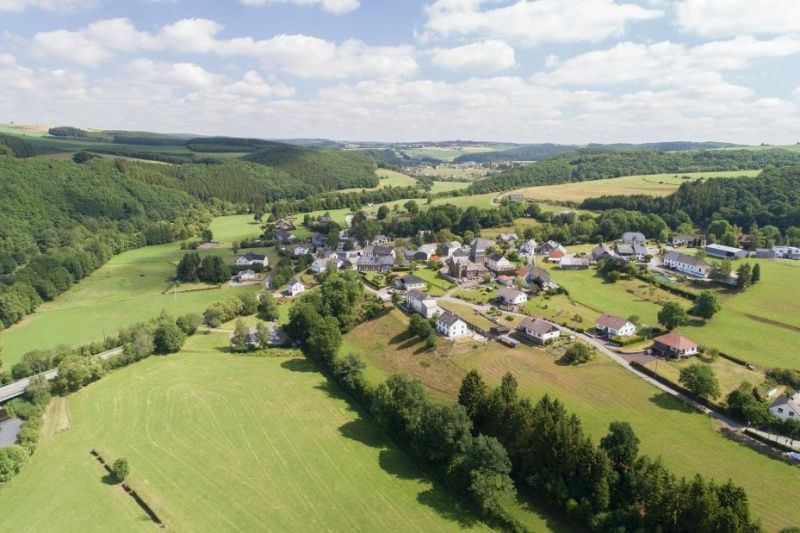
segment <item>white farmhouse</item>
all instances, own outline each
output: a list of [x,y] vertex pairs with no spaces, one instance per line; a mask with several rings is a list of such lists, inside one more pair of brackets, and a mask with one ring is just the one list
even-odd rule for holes
[[703,278],[708,277],[710,270],[710,266],[704,259],[693,256],[683,254],[674,251],[670,251],[665,256],[664,261],[664,265],[670,268],[689,275]]
[[779,397],[770,405],[769,410],[771,414],[782,420],[793,420],[800,421],[800,391],[791,396],[783,395]]
[[454,339],[469,336],[470,334],[467,323],[450,311],[446,311],[436,320],[436,329],[444,336],[450,339]]
[[295,278],[291,278],[288,283],[288,294],[293,297],[305,291],[305,287],[303,283]]
[[560,329],[554,324],[542,319],[530,317],[526,317],[517,329],[520,335],[527,339],[539,344],[545,344],[560,337]]
[[406,298],[407,307],[428,319],[432,318],[441,312],[441,310],[438,306],[436,300],[417,290],[411,290],[407,291]]
[[488,256],[485,261],[485,266],[494,272],[498,273],[501,272],[507,272],[513,270],[515,265],[507,259],[501,255],[496,253]]
[[528,297],[526,293],[511,287],[504,287],[498,291],[498,301],[501,307],[509,307],[509,308],[518,306],[528,301]]
[[263,255],[251,253],[247,253],[237,258],[235,262],[236,266],[244,266],[261,265],[265,268],[268,264],[268,259],[266,255]]

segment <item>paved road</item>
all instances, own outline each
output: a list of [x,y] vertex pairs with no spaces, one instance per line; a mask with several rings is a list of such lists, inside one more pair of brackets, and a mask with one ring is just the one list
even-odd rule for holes
[[[4,386],[0,388],[0,403],[1,403],[22,395],[29,384],[32,378],[28,377],[17,381]],[[123,350],[122,346],[96,355],[95,357],[104,360],[112,356],[121,354]],[[58,369],[52,369],[41,374],[49,381],[53,380],[58,374]]]
[[[739,432],[748,427],[719,412],[712,409],[698,402],[682,393],[639,371],[630,365],[623,357],[609,349],[602,341],[588,335],[577,332],[565,327],[560,326],[563,331],[580,339],[594,347],[601,353],[606,356],[637,377],[641,379],[699,411],[717,420],[724,426],[734,431]],[[765,438],[793,448],[800,452],[800,441],[796,441],[749,428]],[[473,304],[450,296],[445,296],[438,299],[468,305],[478,312],[485,313],[490,306]],[[511,312],[504,312],[520,317],[529,316],[524,314]]]

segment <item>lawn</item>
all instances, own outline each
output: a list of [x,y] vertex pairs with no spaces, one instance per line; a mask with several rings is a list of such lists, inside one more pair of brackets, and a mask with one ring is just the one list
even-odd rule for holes
[[[24,353],[36,349],[49,349],[61,344],[72,345],[102,340],[106,334],[111,335],[123,326],[156,317],[163,309],[175,316],[191,312],[201,313],[212,303],[244,291],[256,291],[257,287],[231,289],[226,285],[219,289],[201,285],[182,285],[176,294],[168,291],[177,264],[184,253],[177,242],[129,251],[114,257],[109,262],[53,301],[42,305],[36,312],[0,334],[0,340],[5,348],[2,354],[3,360],[9,367],[20,360]],[[216,238],[226,243],[253,235],[252,216],[219,217],[210,226]],[[232,263],[233,255],[229,249],[221,248],[199,252],[203,254],[221,254]],[[195,288],[204,290],[190,291]]]
[[[579,203],[586,199],[606,195],[632,195],[641,194],[657,196],[666,196],[677,190],[681,183],[706,178],[756,176],[760,174],[760,170],[746,170],[742,171],[706,172],[679,174],[663,174],[628,176],[623,177],[547,186],[531,187],[520,190],[526,197],[539,201],[562,202],[566,201]],[[688,179],[683,178],[688,175]]]
[[104,471],[88,450],[97,449],[108,459],[125,457],[131,466],[128,481],[157,511],[173,531],[450,531],[486,528],[442,491],[427,481],[404,454],[392,445],[342,395],[337,386],[319,373],[314,365],[301,356],[256,358],[232,356],[219,350],[228,343],[226,335],[200,335],[191,339],[181,354],[150,359],[114,373],[66,399],[66,405],[50,411],[48,425],[60,421],[69,428],[60,432],[47,431],[36,453],[19,476],[0,492],[3,528],[15,531],[156,531],[133,501],[116,486],[103,483]]
[[467,188],[470,184],[467,182],[445,181],[434,181],[431,189],[431,193],[436,194],[446,192],[450,192],[456,190],[461,190]]
[[765,381],[765,376],[761,372],[750,370],[746,366],[739,365],[721,357],[712,360],[706,357],[698,357],[696,358],[688,358],[680,361],[664,360],[650,363],[646,366],[675,383],[679,383],[679,375],[681,369],[699,362],[710,365],[719,382],[721,394],[717,401],[723,404],[728,394],[739,386],[743,380],[755,386],[759,385]]
[[438,305],[443,309],[451,311],[474,327],[479,328],[486,331],[492,328],[495,324],[467,304],[458,303],[450,301],[439,300]]
[[497,288],[490,286],[481,286],[474,289],[460,289],[454,292],[452,296],[473,304],[482,305],[497,297]]
[[412,274],[426,282],[429,294],[433,296],[441,296],[448,291],[454,288],[455,284],[439,276],[438,270],[427,268],[424,268],[413,271]]
[[[754,513],[760,518],[769,532],[800,523],[800,507],[795,505],[795,495],[800,488],[800,470],[769,458],[727,439],[719,433],[716,423],[708,417],[688,409],[683,404],[629,373],[607,358],[599,357],[587,365],[576,367],[558,365],[554,357],[539,350],[523,346],[511,350],[494,342],[483,345],[456,345],[441,353],[417,353],[400,334],[403,330],[402,316],[392,313],[377,321],[359,326],[346,336],[348,350],[363,353],[373,375],[404,371],[422,380],[442,401],[451,401],[456,397],[460,381],[469,369],[478,368],[495,386],[506,372],[513,372],[520,384],[520,393],[535,400],[545,394],[557,397],[582,418],[584,426],[596,441],[605,434],[610,421],[621,420],[630,422],[642,442],[643,453],[660,457],[677,473],[691,475],[697,472],[723,480],[730,478],[747,489]],[[385,331],[394,340],[374,346],[377,333]]]
[[704,326],[691,325],[679,329],[699,344],[708,345],[761,366],[776,366],[800,369],[800,353],[797,348],[800,344],[800,300],[791,296],[800,286],[800,262],[785,260],[762,260],[748,259],[751,264],[758,262],[761,266],[761,281],[744,292],[723,297],[722,310]]
[[342,189],[337,192],[359,192],[367,190],[376,190],[391,187],[403,187],[416,186],[418,182],[412,177],[406,174],[390,169],[377,168],[375,173],[379,179],[379,183],[377,187],[371,188],[352,188]]

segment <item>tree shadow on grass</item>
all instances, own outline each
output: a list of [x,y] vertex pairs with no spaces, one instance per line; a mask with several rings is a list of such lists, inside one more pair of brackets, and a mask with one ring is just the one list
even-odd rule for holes
[[690,318],[688,321],[687,325],[693,327],[701,327],[705,325],[706,321],[700,318]]
[[106,473],[106,474],[102,476],[101,480],[103,484],[104,484],[112,486],[119,485],[120,482],[110,473]]
[[307,373],[318,372],[320,371],[313,362],[305,358],[297,357],[282,362],[280,366],[285,369],[295,372]]
[[696,410],[679,399],[665,392],[661,392],[649,398],[652,403],[661,408],[668,410],[677,411],[689,414],[696,413],[698,412]]
[[409,342],[414,343],[416,338],[413,334],[406,330],[392,337],[389,341],[390,344],[402,344],[404,345]]
[[379,457],[379,463],[382,469],[387,473],[400,479],[411,480],[427,480],[428,478],[423,475],[421,471],[417,469],[405,453],[393,446],[381,450]]
[[338,430],[341,435],[349,439],[360,443],[372,448],[384,448],[386,445],[386,441],[371,423],[359,417],[359,418],[346,423],[339,427]]
[[457,523],[462,528],[473,527],[480,522],[472,510],[445,493],[445,491],[434,484],[434,487],[422,492],[417,495],[417,501],[435,511],[440,517]]

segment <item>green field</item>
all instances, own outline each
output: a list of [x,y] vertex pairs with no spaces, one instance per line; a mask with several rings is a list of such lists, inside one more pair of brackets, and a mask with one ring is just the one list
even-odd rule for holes
[[411,273],[426,282],[428,291],[432,296],[441,296],[448,291],[455,288],[455,284],[439,276],[436,270],[426,268],[422,268]]
[[392,445],[343,397],[339,389],[302,356],[253,358],[220,353],[228,342],[227,335],[198,335],[189,340],[182,354],[152,358],[116,372],[77,393],[53,404],[39,449],[20,475],[0,491],[3,531],[153,531],[158,530],[119,487],[103,483],[104,470],[88,451],[96,449],[109,459],[126,457],[132,471],[127,481],[159,512],[169,529],[176,531],[454,531],[462,529],[486,529],[446,494],[429,483],[404,454]]
[[[123,326],[156,317],[163,309],[175,316],[191,312],[201,312],[212,303],[243,291],[258,290],[254,287],[235,289],[225,286],[219,289],[189,291],[193,288],[207,288],[202,285],[182,285],[176,294],[164,292],[171,286],[170,280],[183,253],[177,242],[129,251],[112,258],[109,262],[53,301],[43,305],[34,313],[0,334],[0,340],[5,348],[2,354],[3,361],[9,366],[20,360],[24,353],[36,349],[49,349],[61,344],[72,345],[102,340],[106,334],[111,335]],[[252,224],[252,215],[216,218],[211,227],[216,239],[226,243],[258,235],[258,226]],[[232,262],[234,256],[229,249],[223,248],[202,253],[222,254]]]
[[431,193],[435,194],[452,191],[465,189],[469,186],[469,182],[443,181],[434,181],[431,189]]
[[392,187],[408,187],[417,185],[417,180],[406,174],[389,169],[377,168],[375,172],[379,179],[379,185],[373,188],[355,188],[343,189],[337,192],[357,192],[375,190]]
[[[466,154],[491,152],[501,150],[504,145],[483,145],[479,146],[444,147],[432,146],[401,150],[410,157],[415,158],[428,158],[437,159],[446,162],[451,162],[458,156]],[[507,150],[515,147],[508,145]]]
[[533,200],[555,202],[574,202],[579,203],[586,199],[607,195],[633,195],[642,194],[656,196],[666,196],[677,190],[680,184],[705,178],[736,177],[747,177],[760,175],[760,170],[744,170],[746,171],[703,172],[680,174],[663,174],[628,176],[623,177],[547,186],[531,187],[516,191]]
[[389,372],[404,371],[422,380],[437,398],[450,402],[456,396],[461,378],[469,369],[477,368],[495,385],[510,370],[519,381],[521,393],[535,400],[546,393],[558,398],[581,417],[585,427],[596,441],[605,434],[611,421],[622,420],[630,422],[642,442],[643,453],[661,457],[677,473],[691,475],[697,472],[723,480],[730,478],[747,489],[753,510],[769,532],[800,523],[800,508],[795,503],[795,495],[800,488],[800,470],[774,460],[725,438],[712,419],[687,408],[680,402],[639,379],[607,358],[599,357],[588,364],[578,367],[559,365],[554,357],[539,350],[523,346],[511,350],[494,342],[483,345],[440,343],[437,353],[419,352],[420,344],[411,343],[402,335],[407,321],[403,315],[395,312],[377,321],[359,326],[347,335],[344,349],[361,354],[368,361],[371,379],[377,380]]

